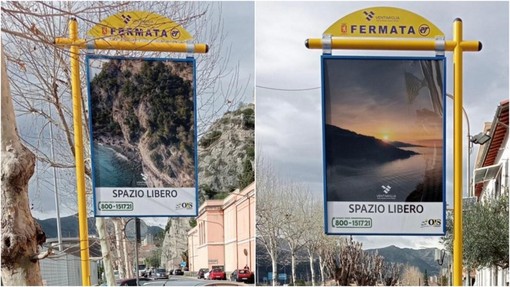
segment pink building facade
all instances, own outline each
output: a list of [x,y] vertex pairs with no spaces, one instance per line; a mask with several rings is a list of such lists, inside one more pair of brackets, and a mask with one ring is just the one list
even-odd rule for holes
[[197,271],[201,268],[206,268],[210,269],[214,266],[223,266],[226,272],[231,272],[236,269],[241,269],[248,265],[253,272],[255,265],[255,184],[254,182],[241,191],[235,191],[223,200],[207,200],[199,207],[199,214],[197,218],[197,226],[192,229],[188,232],[188,247],[189,265],[190,271]]

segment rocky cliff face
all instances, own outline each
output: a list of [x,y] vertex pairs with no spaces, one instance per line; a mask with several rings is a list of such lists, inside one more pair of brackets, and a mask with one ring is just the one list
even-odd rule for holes
[[201,191],[201,195],[204,199],[223,197],[233,190],[244,187],[241,179],[246,171],[247,165],[251,165],[253,171],[254,159],[254,105],[250,104],[240,108],[236,111],[227,113],[221,118],[215,122],[199,141],[198,156],[199,154],[199,186]]
[[188,62],[164,62],[119,59],[105,62],[100,71],[91,82],[91,105],[94,143],[105,144],[115,149],[131,161],[140,165],[145,176],[145,184],[150,187],[189,187],[194,186],[194,159],[193,142],[194,126],[193,103],[193,65]]
[[187,244],[187,233],[190,229],[189,218],[174,218],[169,220],[165,234],[164,240],[162,246],[161,260],[161,264],[165,264],[166,269],[173,269],[179,267],[179,265],[183,260],[181,254],[188,249]]
[[[229,112],[213,123],[206,133],[200,138],[198,152],[198,170],[200,197],[200,203],[209,198],[224,198],[228,193],[253,181],[254,151],[254,104],[248,104],[233,112]],[[187,250],[187,233],[191,228],[188,218],[174,218],[169,220],[169,227],[166,233],[162,248],[161,262],[181,262],[181,254]]]

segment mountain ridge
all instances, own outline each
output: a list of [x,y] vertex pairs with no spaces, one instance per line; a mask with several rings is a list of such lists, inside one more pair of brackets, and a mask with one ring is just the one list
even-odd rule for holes
[[413,151],[405,150],[371,136],[362,135],[352,131],[331,125],[325,126],[327,161],[328,165],[339,165],[355,167],[365,167],[369,165],[373,165],[380,164],[400,159],[406,159],[419,153]]
[[[79,237],[79,233],[78,214],[62,217],[60,219],[61,227],[61,231],[62,237]],[[36,219],[36,220],[41,226],[41,227],[45,233],[47,238],[56,238],[58,233],[57,232],[57,218]],[[95,221],[95,217],[88,217],[88,232],[89,236],[92,235],[97,236]],[[160,227],[156,226],[147,226],[148,228],[147,233],[150,234],[155,235],[160,232],[164,231],[164,229]]]
[[[406,264],[417,267],[424,274],[426,269],[429,276],[440,275],[440,273],[442,266],[437,263],[434,258],[436,250],[439,248],[423,248],[419,249],[405,248],[401,248],[393,245],[381,248],[369,249],[364,250],[367,252],[372,253],[378,252],[377,253],[385,258],[385,261],[396,263]],[[447,260],[445,257],[445,263]]]

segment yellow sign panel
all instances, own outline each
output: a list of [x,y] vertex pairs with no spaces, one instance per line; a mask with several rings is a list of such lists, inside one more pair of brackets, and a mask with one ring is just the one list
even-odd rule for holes
[[144,11],[128,11],[113,15],[105,19],[88,31],[88,35],[97,38],[106,38],[127,40],[168,41],[185,41],[193,38],[183,27],[166,17],[157,14]]
[[372,37],[395,38],[428,38],[444,37],[444,33],[429,21],[421,16],[409,11],[403,9],[390,7],[370,7],[354,12],[340,19],[328,28],[324,33],[336,37]]

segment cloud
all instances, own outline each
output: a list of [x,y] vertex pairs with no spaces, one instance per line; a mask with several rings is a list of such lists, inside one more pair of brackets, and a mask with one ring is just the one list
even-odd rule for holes
[[440,244],[439,237],[429,236],[364,236],[353,236],[353,239],[363,243],[363,249],[371,249],[387,247],[387,246],[394,245],[401,248],[410,248],[414,249],[431,248],[442,248],[444,247]]

